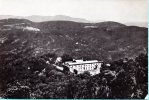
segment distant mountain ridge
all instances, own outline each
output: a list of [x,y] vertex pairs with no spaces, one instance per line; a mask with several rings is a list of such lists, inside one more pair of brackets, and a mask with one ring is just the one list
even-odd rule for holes
[[0,15],[0,19],[16,18],[19,19],[27,19],[31,21],[36,22],[51,21],[69,21],[80,22],[84,22],[86,23],[91,22],[87,20],[82,18],[75,18],[63,15],[49,16],[43,16],[35,15],[23,17],[24,16],[19,16],[5,15]]
[[[68,16],[62,15],[48,16],[42,16],[38,15],[26,16],[22,17],[24,16],[20,16],[6,15],[0,15],[0,20],[3,19],[13,18],[22,19],[27,19],[34,22],[38,22],[51,21],[71,21],[85,23],[95,23],[104,22],[104,20],[91,21],[83,18],[76,18]],[[123,24],[125,24],[129,26],[137,26],[144,27],[148,27],[148,22],[126,22]]]

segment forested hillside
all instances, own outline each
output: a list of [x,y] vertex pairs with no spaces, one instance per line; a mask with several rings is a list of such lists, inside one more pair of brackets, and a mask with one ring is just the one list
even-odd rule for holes
[[4,20],[0,20],[0,53],[9,52],[15,53],[20,51],[24,51],[29,50],[28,54],[31,56],[40,56],[49,53],[53,53],[57,55],[58,56],[62,56],[65,54],[69,55],[73,58],[78,59],[82,58],[87,59],[94,59],[106,61],[112,61],[117,60],[121,58],[135,58],[140,53],[145,53],[147,49],[147,28],[140,27],[134,26],[126,26],[122,24],[116,22],[112,22],[90,23],[79,23],[68,21],[53,21],[37,23],[32,22],[28,20],[22,19],[8,19]]
[[[134,26],[128,26],[115,22],[89,23],[80,23],[68,21],[53,21],[36,23],[25,19],[5,19],[0,21],[0,97],[5,98],[144,98],[147,93],[147,39],[148,35],[147,32],[147,28]],[[83,74],[77,75],[67,72],[62,72],[58,70],[52,65],[57,57],[62,57],[64,62],[71,59],[84,59],[88,60],[95,59],[104,61],[104,65],[102,66],[101,73],[94,76],[92,76],[87,72]],[[106,63],[110,63],[110,67],[106,66]],[[45,63],[49,59],[50,64]]]

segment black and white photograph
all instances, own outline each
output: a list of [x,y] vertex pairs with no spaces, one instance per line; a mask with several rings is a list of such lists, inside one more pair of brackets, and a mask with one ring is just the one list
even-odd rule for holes
[[148,0],[0,0],[0,99],[144,99],[148,100]]

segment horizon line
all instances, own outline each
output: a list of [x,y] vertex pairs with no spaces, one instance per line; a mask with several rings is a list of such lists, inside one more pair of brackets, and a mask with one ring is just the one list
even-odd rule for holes
[[26,17],[35,16],[48,17],[60,16],[64,16],[73,18],[77,18],[86,20],[90,22],[99,22],[103,21],[101,22],[106,21],[112,21],[116,22],[129,23],[133,23],[137,22],[144,23],[148,23],[148,21],[126,21],[128,22],[124,21],[120,21],[110,20],[101,20],[103,19],[91,20],[86,18],[80,17],[75,17],[67,15],[57,14],[59,15],[39,15],[37,14],[33,15],[35,14],[31,15],[15,15],[7,14],[1,15],[0,13],[0,16],[8,16],[21,17]]

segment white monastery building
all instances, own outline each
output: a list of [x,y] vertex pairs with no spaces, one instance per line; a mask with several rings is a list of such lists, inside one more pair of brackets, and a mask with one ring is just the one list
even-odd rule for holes
[[76,60],[74,61],[68,61],[63,64],[63,65],[68,67],[70,72],[77,74],[80,74],[86,72],[84,71],[88,71],[91,75],[94,75],[100,73],[100,69],[102,65],[103,62],[102,61],[94,60],[85,61],[83,60]]

